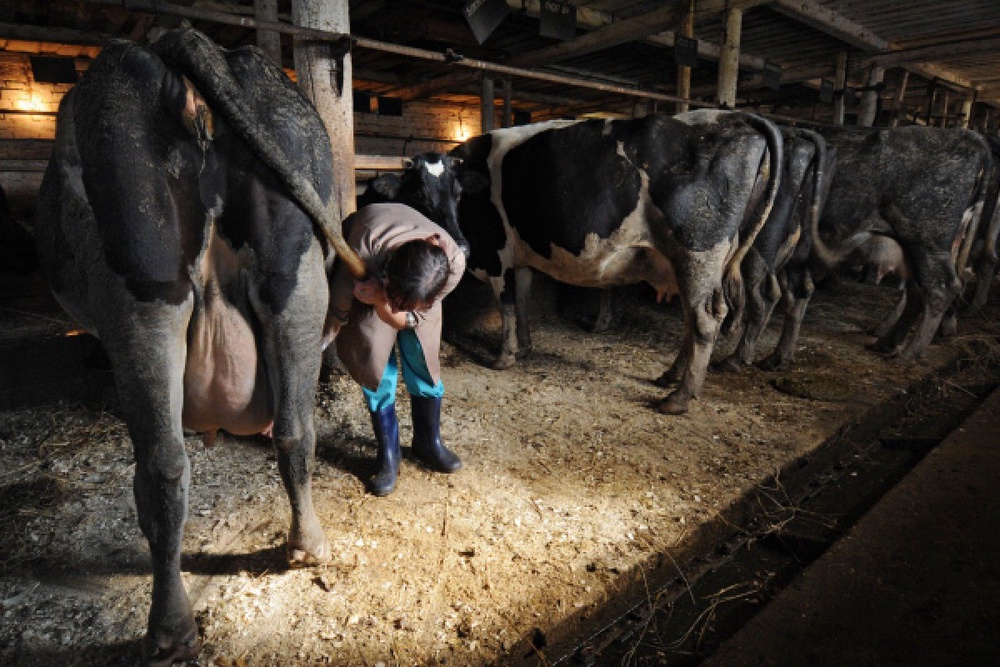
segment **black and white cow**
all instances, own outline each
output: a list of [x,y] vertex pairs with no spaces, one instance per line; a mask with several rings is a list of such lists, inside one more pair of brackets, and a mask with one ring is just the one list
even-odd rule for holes
[[[276,65],[254,47],[225,51],[191,29],[169,32],[149,49],[122,40],[110,43],[60,105],[55,146],[39,195],[36,228],[43,269],[57,297],[71,315],[102,340],[109,356],[136,460],[134,491],[140,525],[153,555],[153,593],[143,651],[143,664],[162,665],[195,657],[200,648],[199,632],[180,575],[182,531],[186,520],[190,467],[184,446],[184,428],[201,431],[209,442],[219,428],[234,434],[271,433],[292,511],[287,554],[292,565],[318,564],[330,558],[328,543],[311,502],[310,479],[315,441],[313,409],[328,303],[327,254],[347,248],[325,206],[331,191],[332,159],[327,134],[314,108]],[[355,273],[364,274],[358,257],[344,254]]]
[[390,172],[371,179],[357,199],[358,209],[372,203],[393,202],[405,204],[415,209],[447,230],[468,258],[470,251],[468,243],[461,234],[458,221],[458,205],[465,187],[481,190],[486,184],[472,175],[466,175],[463,183],[459,180],[457,171],[461,164],[462,160],[433,151],[404,160],[404,170],[401,176]]
[[743,261],[742,271],[747,293],[747,303],[739,340],[732,354],[717,365],[724,370],[734,370],[752,363],[756,344],[779,300],[783,303],[784,315],[780,339],[774,350],[757,364],[764,370],[777,370],[783,368],[793,360],[795,347],[807,307],[815,289],[811,272],[811,218],[819,215],[833,178],[836,162],[835,151],[827,151],[825,142],[817,132],[799,128],[782,127],[784,146],[784,163],[780,188],[771,214]]
[[[648,282],[662,299],[680,294],[686,319],[682,347],[672,367],[657,380],[658,385],[680,384],[657,408],[678,415],[701,390],[716,336],[730,304],[741,307],[740,263],[770,211],[777,190],[780,170],[769,167],[782,161],[782,138],[773,123],[745,114],[726,114],[707,122],[684,123],[662,115],[633,120],[555,121],[498,130],[469,140],[450,153],[462,160],[457,173],[464,183],[476,181],[459,201],[459,230],[471,249],[468,267],[477,276],[491,283],[502,307],[503,347],[494,367],[507,368],[531,349],[526,303],[532,268],[565,283],[592,288]],[[767,203],[752,215],[762,196]]]
[[971,131],[915,126],[889,129],[823,128],[820,132],[831,149],[837,149],[837,170],[818,227],[813,233],[814,253],[830,267],[852,256],[885,263],[881,272],[893,271],[904,275],[906,296],[895,320],[885,328],[872,348],[904,360],[914,360],[927,349],[945,313],[961,289],[961,280],[985,201],[991,162],[990,150],[984,138]]

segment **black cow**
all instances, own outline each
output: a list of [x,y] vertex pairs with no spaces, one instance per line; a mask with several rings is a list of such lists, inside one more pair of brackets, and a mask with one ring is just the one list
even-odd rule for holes
[[740,338],[732,354],[717,365],[724,370],[734,370],[753,362],[754,348],[780,298],[785,309],[780,339],[774,350],[757,364],[765,370],[779,370],[793,360],[795,347],[805,312],[814,290],[813,278],[810,271],[812,242],[810,217],[819,215],[833,178],[836,162],[836,151],[827,151],[825,142],[817,132],[798,128],[783,127],[784,163],[780,188],[771,214],[743,261],[742,271],[747,293],[747,304]]
[[883,273],[891,268],[904,276],[906,293],[905,308],[871,347],[878,351],[910,361],[920,356],[929,345],[945,313],[962,287],[960,282],[984,204],[991,161],[989,146],[981,136],[968,130],[948,130],[919,126],[888,129],[825,128],[820,131],[829,147],[837,149],[837,171],[817,229],[813,233],[814,253],[830,267],[854,255],[886,262]]
[[[169,32],[149,49],[122,40],[110,43],[60,105],[55,146],[39,195],[36,226],[43,269],[57,297],[71,315],[102,340],[112,363],[118,393],[136,457],[134,492],[140,525],[153,555],[153,591],[142,662],[158,666],[195,657],[200,647],[198,629],[179,573],[191,467],[184,448],[184,428],[204,432],[208,443],[219,428],[234,434],[271,433],[292,511],[288,546],[291,565],[316,564],[330,559],[329,546],[311,502],[310,479],[315,441],[313,409],[328,304],[327,251],[346,247],[325,207],[331,191],[332,159],[327,135],[315,109],[275,64],[254,47],[225,52],[195,30]],[[344,256],[356,273],[364,274],[357,256]]]
[[[774,124],[746,114],[722,114],[703,122],[686,123],[660,115],[634,120],[555,121],[498,130],[469,140],[450,153],[462,160],[457,175],[468,188],[459,205],[460,232],[471,248],[469,269],[491,283],[502,307],[503,346],[494,368],[507,368],[531,349],[526,303],[532,268],[570,284],[597,288],[648,281],[661,299],[680,294],[685,314],[685,331],[680,352],[671,368],[656,381],[663,386],[678,381],[679,385],[657,408],[678,415],[700,391],[716,336],[730,305],[741,307],[740,263],[769,212],[777,190],[780,169],[769,169],[782,161],[782,138]],[[767,200],[757,216],[751,215],[762,196]]]

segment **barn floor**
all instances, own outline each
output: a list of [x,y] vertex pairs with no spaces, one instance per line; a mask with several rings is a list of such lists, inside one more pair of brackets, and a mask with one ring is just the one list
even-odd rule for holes
[[[674,356],[682,330],[678,305],[657,305],[642,286],[615,292],[622,322],[610,332],[588,335],[574,321],[592,302],[589,292],[563,290],[540,278],[535,284],[534,354],[513,370],[496,373],[487,367],[498,340],[499,319],[483,286],[463,283],[448,309],[444,362],[447,390],[443,432],[466,466],[454,476],[433,475],[405,460],[396,493],[380,500],[365,494],[362,479],[375,455],[370,426],[355,385],[340,375],[322,381],[317,402],[318,449],[313,495],[335,552],[331,564],[309,572],[283,570],[282,548],[289,512],[267,442],[229,437],[207,450],[196,436],[187,440],[193,475],[183,570],[206,643],[200,665],[411,665],[554,664],[580,643],[668,582],[693,578],[720,543],[760,521],[761,494],[781,505],[785,480],[813,460],[845,456],[864,467],[867,453],[830,445],[857,424],[890,426],[922,397],[940,406],[963,405],[996,384],[1000,365],[1000,311],[996,291],[984,317],[961,319],[958,338],[933,347],[921,364],[902,365],[868,352],[866,329],[891,307],[895,292],[842,280],[817,295],[806,318],[795,368],[785,373],[712,374],[688,415],[670,418],[650,408],[664,393],[652,384]],[[61,336],[70,326],[53,311],[0,302],[0,535],[0,664],[130,665],[135,662],[149,604],[148,559],[131,496],[131,451],[108,378],[92,341]],[[663,665],[673,652],[689,665],[707,651],[715,628],[703,621],[659,642]],[[761,355],[775,344],[779,317],[761,343]],[[762,584],[750,598],[759,606],[771,593]],[[405,399],[401,399],[404,444],[408,435]],[[691,649],[691,635],[707,640]]]

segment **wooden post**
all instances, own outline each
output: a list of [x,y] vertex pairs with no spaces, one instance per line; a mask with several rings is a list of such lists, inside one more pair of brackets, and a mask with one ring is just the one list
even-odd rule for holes
[[903,102],[908,84],[909,70],[902,70],[901,76],[894,96],[892,105],[893,115],[890,125],[894,127],[898,126],[900,121],[904,117]]
[[967,95],[962,102],[961,112],[962,116],[959,120],[959,126],[963,129],[969,129],[974,99],[972,95]]
[[[280,34],[276,31],[259,29],[257,33],[257,45],[280,66],[282,62]],[[254,0],[255,18],[260,21],[277,22],[278,18],[277,0]]]
[[833,117],[833,123],[836,125],[844,125],[845,109],[846,81],[847,77],[847,52],[838,52],[837,57],[835,73],[835,91]]
[[[355,156],[353,118],[352,72],[350,51],[345,47],[326,41],[319,41],[296,37],[294,41],[294,62],[299,85],[316,107],[330,137],[334,163],[333,188],[330,205],[343,218],[355,210]],[[292,0],[292,21],[296,25],[345,34],[350,33],[348,0]]]
[[948,123],[950,106],[951,106],[950,93],[950,89],[945,89],[944,97],[940,112],[940,119],[938,126],[942,128],[946,128]]
[[503,102],[501,118],[501,127],[510,127],[513,125],[512,110],[512,81],[511,77],[504,77],[502,80],[502,90]]
[[495,128],[494,93],[494,79],[488,74],[482,78],[481,97],[481,130],[483,134],[490,132]]
[[932,80],[929,85],[927,97],[927,107],[925,117],[925,124],[929,126],[932,125],[932,117],[937,95],[936,80]]
[[[678,65],[677,68],[677,96],[683,98],[689,98],[691,91],[691,67]],[[693,38],[694,34],[694,0],[691,0],[688,11],[683,20],[679,34],[684,37]],[[675,107],[675,113],[686,113],[689,109],[689,104],[686,102],[676,102]]]
[[743,9],[727,8],[726,13],[726,41],[722,46],[719,58],[719,83],[717,96],[721,106],[728,109],[736,109],[736,85],[740,75],[740,34],[743,29]]
[[877,116],[879,95],[878,86],[882,83],[885,69],[883,65],[871,65],[865,91],[862,98],[861,105],[858,116],[858,125],[864,127],[869,127],[873,126]]
[[726,11],[726,18],[725,41],[721,48],[719,67],[717,96],[719,104],[725,108],[735,109],[739,68],[739,58],[742,21],[742,9],[729,7]]

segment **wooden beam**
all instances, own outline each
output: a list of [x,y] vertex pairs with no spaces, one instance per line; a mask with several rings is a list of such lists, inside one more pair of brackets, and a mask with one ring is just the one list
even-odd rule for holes
[[592,53],[649,37],[677,24],[683,15],[683,9],[672,4],[632,18],[621,20],[573,39],[510,58],[509,63],[516,66],[564,60]]
[[956,55],[972,55],[982,53],[994,53],[1000,50],[1000,36],[976,41],[963,41],[918,48],[891,51],[873,56],[862,61],[862,65],[879,64],[887,67],[914,63],[920,63],[944,59]]
[[[894,44],[863,26],[823,6],[816,0],[774,0],[771,5],[775,10],[800,22],[865,51],[886,52],[900,50]],[[972,82],[955,72],[934,64],[906,66],[911,71],[929,79],[937,79],[948,84],[965,88],[974,88]]]
[[816,0],[775,0],[770,6],[777,11],[796,20],[858,48],[869,50],[887,51],[891,48],[889,42],[872,31],[825,7]]
[[28,41],[33,41],[51,44],[66,44],[102,47],[114,36],[91,31],[84,31],[68,28],[46,27],[5,23],[0,23],[0,39],[10,39]]

